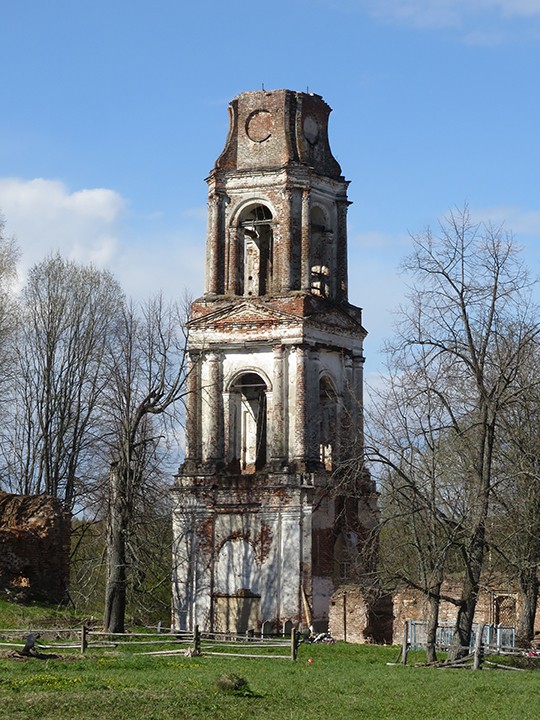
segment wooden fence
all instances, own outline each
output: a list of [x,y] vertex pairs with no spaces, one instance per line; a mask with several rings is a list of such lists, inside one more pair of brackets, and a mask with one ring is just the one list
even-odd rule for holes
[[232,635],[225,633],[199,633],[197,628],[195,632],[196,647],[201,654],[219,656],[276,659],[283,659],[295,661],[297,657],[298,647],[302,637],[293,627],[290,638],[278,636],[272,637],[265,637],[247,633],[243,635]]
[[[177,631],[173,629],[157,632],[108,633],[83,626],[79,628],[9,629],[0,629],[0,647],[12,648],[26,655],[36,655],[43,651],[78,650],[82,653],[92,650],[137,648],[137,654],[161,656],[182,654],[187,655],[210,655],[214,656],[296,660],[299,645],[302,636],[293,627],[290,637],[279,636],[267,637],[251,633],[242,634],[200,632],[197,627],[194,632]],[[161,649],[143,650],[143,646],[168,646]]]

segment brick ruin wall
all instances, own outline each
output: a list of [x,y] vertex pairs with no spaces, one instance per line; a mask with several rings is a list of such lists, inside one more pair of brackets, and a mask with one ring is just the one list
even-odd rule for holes
[[[403,588],[395,592],[392,596],[378,597],[356,585],[340,587],[333,595],[330,609],[329,628],[332,635],[336,640],[343,640],[354,643],[379,642],[401,645],[405,621],[425,622],[428,616],[427,597],[420,591],[410,588]],[[520,597],[515,587],[502,580],[480,590],[475,615],[475,622],[506,627],[515,627],[520,609]],[[439,624],[454,624],[457,616],[457,605],[447,600],[443,600],[440,605]],[[442,594],[456,599],[460,597],[462,588],[460,582],[446,581],[441,590]],[[535,617],[535,636],[540,637],[540,602]]]
[[329,613],[329,630],[334,639],[360,644],[367,643],[390,644],[392,640],[392,632],[393,612],[391,595],[381,596],[376,588],[363,588],[354,584],[341,586],[333,595]]
[[71,522],[69,514],[64,511],[61,503],[55,498],[47,496],[21,496],[0,492],[0,591],[13,599],[20,601],[38,600],[52,604],[65,602],[66,597],[69,572],[70,533]]

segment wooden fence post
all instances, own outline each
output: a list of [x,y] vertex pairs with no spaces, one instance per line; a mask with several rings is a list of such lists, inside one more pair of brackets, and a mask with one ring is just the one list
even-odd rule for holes
[[407,657],[409,644],[408,641],[409,627],[409,623],[406,619],[404,622],[403,637],[402,643],[401,662],[405,666],[407,662]]
[[85,652],[88,646],[87,638],[88,628],[84,625],[82,626],[81,635],[81,653]]
[[294,627],[293,627],[291,631],[291,661],[296,661],[297,657],[298,644],[297,641],[297,635],[299,635]]
[[194,630],[193,647],[193,654],[196,655],[200,655],[201,653],[201,639],[198,625],[196,625]]

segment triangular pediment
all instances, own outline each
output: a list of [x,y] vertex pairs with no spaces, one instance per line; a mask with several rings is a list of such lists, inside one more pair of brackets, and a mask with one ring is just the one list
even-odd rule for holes
[[194,329],[212,328],[216,329],[233,325],[239,327],[249,327],[265,325],[269,326],[297,324],[302,319],[297,315],[246,300],[240,303],[235,303],[206,314],[190,321],[190,327]]

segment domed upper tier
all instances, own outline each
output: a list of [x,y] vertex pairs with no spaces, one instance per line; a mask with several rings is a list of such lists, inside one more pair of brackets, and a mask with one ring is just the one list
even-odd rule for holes
[[229,108],[229,130],[225,148],[215,164],[215,169],[230,170],[273,168],[295,163],[312,167],[318,174],[337,179],[341,177],[341,167],[332,154],[328,139],[328,119],[331,109],[319,95],[288,90],[260,91],[243,92],[231,102]]

